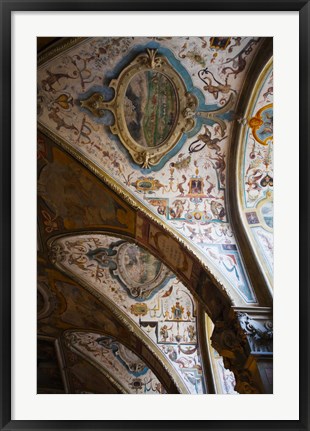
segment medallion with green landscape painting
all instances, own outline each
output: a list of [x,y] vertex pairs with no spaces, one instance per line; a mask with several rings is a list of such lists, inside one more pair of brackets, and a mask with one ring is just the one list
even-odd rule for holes
[[140,145],[144,147],[156,147],[162,144],[169,136],[174,129],[177,115],[178,105],[176,96],[173,84],[167,76],[159,72],[151,71],[146,71],[135,74],[129,83],[126,93],[124,104],[125,120],[129,131],[133,139]]

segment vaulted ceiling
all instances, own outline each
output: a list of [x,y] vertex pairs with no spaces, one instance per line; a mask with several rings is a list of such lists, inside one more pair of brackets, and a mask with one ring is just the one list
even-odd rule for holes
[[[230,307],[267,306],[272,305],[272,198],[273,184],[272,161],[272,54],[271,39],[251,37],[120,37],[63,39],[38,54],[38,352],[42,352],[38,367],[38,391],[114,393],[202,393],[215,391],[211,376],[215,371],[216,354],[206,340],[210,336],[205,320],[205,311],[214,322]],[[233,392],[233,376],[222,367],[217,373],[226,384],[227,392]],[[48,387],[48,375],[53,376],[55,387]]]

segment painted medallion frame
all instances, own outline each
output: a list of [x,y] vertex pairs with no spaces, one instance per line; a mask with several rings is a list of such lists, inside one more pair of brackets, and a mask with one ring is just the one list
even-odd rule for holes
[[[300,61],[300,154],[300,173],[301,195],[307,197],[300,200],[300,223],[304,233],[300,238],[300,388],[299,401],[300,413],[299,420],[286,421],[276,420],[265,420],[263,411],[261,420],[246,421],[238,420],[182,421],[174,420],[169,423],[160,420],[152,421],[125,421],[73,420],[12,420],[12,398],[11,363],[14,358],[11,354],[11,333],[13,316],[11,314],[11,287],[13,279],[11,272],[12,265],[11,258],[11,217],[15,215],[11,208],[11,174],[14,169],[11,165],[11,93],[11,59],[11,17],[13,12],[42,11],[113,11],[117,3],[117,9],[127,12],[145,10],[143,1],[129,2],[87,2],[83,1],[67,2],[29,1],[19,2],[1,0],[1,60],[1,122],[2,137],[1,144],[1,245],[1,385],[1,430],[68,429],[117,429],[121,430],[138,429],[208,429],[212,430],[269,429],[299,429],[310,430],[309,419],[309,323],[308,318],[309,296],[307,290],[309,279],[307,268],[309,263],[308,250],[308,173],[309,157],[307,145],[309,138],[309,40],[310,10],[309,1],[270,1],[267,5],[255,0],[227,2],[223,0],[188,3],[182,2],[148,3],[149,9],[156,11],[168,11],[177,8],[182,11],[216,11],[220,8],[226,11],[263,11],[267,13],[274,11],[299,11],[300,37],[299,51]],[[154,155],[152,153],[140,155],[138,160],[147,167]],[[127,142],[128,147],[134,152],[133,147],[137,142]],[[115,130],[121,138],[123,133],[119,130]]]
[[[145,53],[139,55],[124,68],[117,79],[113,79],[110,83],[110,87],[114,90],[115,97],[109,102],[105,101],[103,95],[97,92],[92,94],[86,99],[80,101],[81,107],[86,108],[94,115],[99,117],[103,116],[106,110],[113,112],[115,121],[111,128],[112,133],[119,136],[122,143],[129,152],[132,157],[133,161],[145,168],[158,164],[163,157],[177,144],[183,133],[192,129],[195,123],[193,119],[198,102],[193,94],[187,92],[186,87],[182,79],[164,56],[158,54],[157,50],[147,49]],[[158,86],[166,86],[170,91],[170,98],[173,106],[171,111],[172,117],[172,123],[168,129],[164,127],[165,132],[162,137],[155,129],[151,137],[146,136],[138,141],[133,137],[134,128],[132,132],[128,118],[130,113],[126,114],[126,100],[129,105],[130,101],[127,96],[129,87],[133,81],[137,80],[137,75],[143,76],[148,75],[152,76],[151,81],[156,81]],[[147,106],[141,108],[141,110],[146,110]],[[164,114],[159,111],[159,116]],[[152,108],[156,110],[156,106]]]

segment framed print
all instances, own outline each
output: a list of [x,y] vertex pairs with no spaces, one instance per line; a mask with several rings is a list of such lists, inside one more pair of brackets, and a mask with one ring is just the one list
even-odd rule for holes
[[273,2],[219,2],[167,3],[121,2],[27,2],[1,1],[2,57],[1,66],[2,124],[1,323],[1,429],[276,429],[308,429],[308,272],[308,192],[308,161],[309,1]]

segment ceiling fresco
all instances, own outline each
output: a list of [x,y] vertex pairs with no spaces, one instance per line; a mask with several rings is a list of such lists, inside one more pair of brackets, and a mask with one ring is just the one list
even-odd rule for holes
[[[96,337],[109,337],[135,354],[143,364],[156,375],[162,386],[161,391],[169,393],[180,393],[171,376],[172,367],[168,370],[155,356],[147,344],[143,344],[134,332],[128,330],[127,326],[101,301],[93,294],[64,274],[59,272],[50,264],[40,261],[38,267],[38,322],[37,326],[38,336],[38,392],[41,393],[57,391],[63,393],[79,393],[83,391],[95,393],[122,393],[125,389],[116,384],[115,378],[109,376],[108,369],[93,361],[92,357],[101,356],[101,345],[94,343],[90,346],[91,356],[84,355],[85,353],[73,350],[80,345],[73,347],[66,340],[66,334],[72,333],[93,334],[100,334]],[[128,376],[128,378],[139,378],[136,376]],[[99,352],[95,353],[95,345]]]
[[[136,335],[152,345],[156,354],[173,368],[178,375],[183,389],[188,393],[205,393],[197,333],[197,308],[196,303],[189,291],[163,264],[142,248],[116,237],[96,233],[89,235],[64,236],[53,240],[50,244],[53,262],[57,267],[76,280],[82,285],[100,295],[105,304],[109,303],[116,315],[120,315],[132,325]],[[129,278],[134,281],[128,285],[125,281]]]
[[[50,237],[67,232],[88,231],[103,229],[133,238],[161,260],[165,262],[170,268],[189,289],[201,299],[211,318],[216,319],[221,312],[222,307],[228,306],[229,300],[228,293],[220,286],[216,287],[210,279],[209,274],[194,255],[159,225],[145,216],[138,208],[132,208],[114,191],[102,182],[84,166],[39,131],[38,139],[38,245],[43,253],[48,253],[46,243]],[[133,283],[127,279],[123,282]],[[210,297],[214,298],[211,305]]]
[[[45,136],[39,132],[38,139],[38,245],[43,254],[48,255],[49,251],[46,244],[49,239],[56,235],[81,231],[86,232],[101,229],[134,238],[136,242],[144,247],[166,264],[204,305],[206,310],[212,319],[218,319],[223,309],[229,305],[229,297],[224,288],[218,287],[211,281],[206,269],[201,264],[189,251],[166,231],[152,220],[148,219],[138,208],[132,208],[113,191],[102,182],[84,166]],[[123,275],[123,283],[134,288],[134,281]]]
[[129,195],[135,198],[189,245],[206,263],[214,276],[230,290],[236,291],[243,303],[256,303],[256,298],[246,274],[227,215],[225,197],[227,156],[230,143],[230,133],[233,123],[241,120],[234,108],[249,66],[253,62],[262,42],[260,38],[232,37],[211,37],[121,38],[95,38],[77,40],[77,44],[49,59],[42,61],[38,69],[38,119],[40,129],[77,154],[87,164],[104,173]]
[[158,379],[140,358],[122,344],[112,337],[94,333],[80,332],[68,332],[64,334],[64,341],[70,350],[86,358],[108,376],[108,378],[114,385],[118,387],[121,393],[141,394],[142,393],[152,394],[165,393],[165,391]]
[[[252,391],[252,368],[247,340],[260,343],[265,334],[261,326],[248,326],[249,333],[244,332],[238,319],[257,309],[262,323],[264,313],[272,314],[272,299],[268,287],[272,285],[273,263],[273,81],[272,62],[262,53],[270,38],[248,37],[98,37],[94,38],[62,38],[38,56],[37,92],[38,120],[37,151],[37,192],[38,260],[37,271],[38,393],[232,394],[243,392],[243,379]],[[266,279],[263,286],[252,277],[260,269]],[[249,263],[254,254],[254,270]]]
[[38,164],[38,180],[37,184],[38,204],[38,212],[42,222],[41,235],[47,237],[60,231],[85,228],[115,228],[130,235],[134,233],[135,214],[133,210],[122,200],[116,196],[112,197],[110,193],[100,180],[96,178],[68,155],[55,146],[50,144],[43,135],[38,134],[38,150],[37,154]]
[[254,250],[258,250],[261,263],[265,270],[264,273],[268,275],[269,282],[272,286],[273,268],[273,150],[273,70],[270,62],[263,72],[258,85],[253,94],[247,114],[247,123],[243,130],[243,139],[240,158],[242,163],[241,172],[242,183],[240,187],[241,203],[242,201],[244,223],[250,236],[255,243]]

